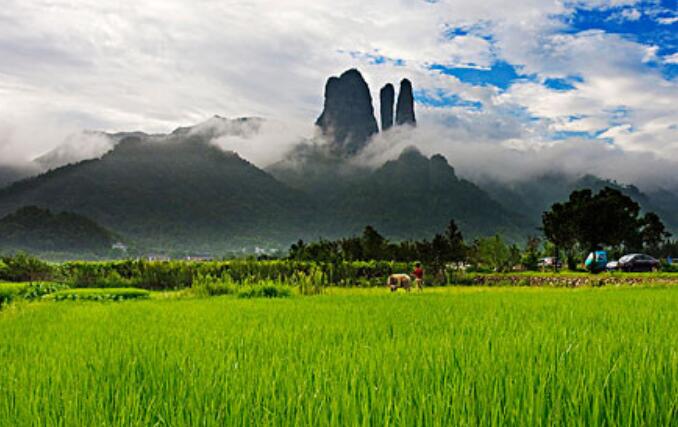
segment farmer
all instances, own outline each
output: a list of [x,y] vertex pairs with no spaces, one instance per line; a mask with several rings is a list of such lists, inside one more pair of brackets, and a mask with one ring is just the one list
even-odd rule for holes
[[415,268],[412,274],[413,275],[415,279],[415,283],[417,287],[420,291],[423,291],[423,283],[424,271],[419,262],[415,262]]

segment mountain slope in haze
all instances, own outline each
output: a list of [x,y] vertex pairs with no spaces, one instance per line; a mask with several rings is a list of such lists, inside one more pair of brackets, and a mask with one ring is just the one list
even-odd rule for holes
[[591,175],[576,177],[567,176],[562,174],[548,174],[535,179],[509,183],[502,183],[494,182],[484,183],[481,187],[485,190],[506,209],[523,215],[534,225],[541,224],[541,215],[555,203],[567,200],[572,192],[576,190],[587,189],[597,192],[606,187],[617,189],[637,202],[643,210],[657,213],[671,230],[678,231],[678,217],[675,212],[678,207],[678,197],[671,192],[658,190],[652,193],[645,193],[633,185],[625,185]]
[[[164,140],[170,135],[164,134],[148,134],[140,131],[111,133],[96,131],[82,131],[82,132],[70,135],[58,146],[33,160],[35,165],[45,171],[86,160],[99,158],[112,149],[122,140],[131,137],[136,137],[143,140]],[[247,138],[257,134],[265,120],[257,117],[245,117],[230,119],[216,115],[205,121],[194,126],[180,127],[171,132],[173,137],[181,137],[191,134],[200,136],[207,141],[221,137],[228,136]]]
[[470,182],[457,177],[454,170],[443,156],[437,154],[429,159],[414,149],[407,149],[395,160],[388,162],[346,190],[341,191],[325,204],[327,210],[336,212],[332,229],[343,229],[355,233],[366,224],[371,224],[385,235],[395,239],[430,237],[444,229],[453,218],[467,237],[474,237],[500,232],[510,238],[520,238],[526,221],[518,215],[510,213],[478,187]]
[[39,169],[35,168],[31,165],[23,167],[19,167],[4,165],[0,165],[0,188],[7,186],[22,179],[32,176],[39,174]]
[[0,192],[0,215],[9,213],[22,206],[33,205],[60,211],[69,211],[88,216],[108,228],[131,238],[140,239],[148,247],[163,249],[177,246],[204,251],[230,250],[250,245],[291,241],[312,231],[309,225],[314,214],[314,205],[304,194],[288,187],[233,153],[225,152],[209,144],[209,139],[200,132],[182,130],[164,137],[145,138],[129,137],[119,142],[114,149],[98,159],[90,160],[52,170],[38,177],[17,183]]
[[110,252],[112,246],[116,241],[115,235],[87,218],[76,214],[65,212],[54,214],[50,211],[32,206],[22,208],[0,219],[0,249],[4,251],[15,251],[20,250],[35,253],[73,253],[104,254]]

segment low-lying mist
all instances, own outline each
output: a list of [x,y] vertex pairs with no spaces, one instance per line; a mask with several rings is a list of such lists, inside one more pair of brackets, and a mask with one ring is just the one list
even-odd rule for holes
[[[671,190],[678,190],[678,178],[674,172],[678,163],[660,158],[648,152],[627,152],[606,141],[577,138],[558,140],[494,139],[475,135],[472,130],[440,124],[420,123],[417,127],[400,126],[375,135],[364,150],[354,157],[343,161],[345,167],[377,168],[389,160],[396,159],[407,147],[414,147],[427,156],[440,153],[445,156],[460,176],[480,184],[491,181],[508,183],[536,179],[546,174],[564,174],[574,178],[589,174],[646,189],[664,188]],[[267,168],[283,160],[288,167],[294,167],[303,161],[314,162],[324,152],[323,147],[328,143],[319,133],[316,127],[306,122],[256,118],[226,119],[217,116],[189,129],[190,134],[202,134],[209,143],[226,151],[232,151],[261,168]],[[109,134],[69,129],[56,132],[50,129],[35,131],[34,138],[52,141],[45,146],[56,147],[29,160],[18,153],[3,152],[0,167],[39,171],[82,160],[100,157],[115,146],[117,140]],[[10,134],[5,132],[2,136],[13,142],[4,147],[20,148],[21,142],[30,139],[28,134],[17,132]],[[157,142],[162,142],[166,136],[157,135],[152,138]],[[32,141],[33,146],[39,147],[38,142]],[[58,137],[61,143],[53,142]]]

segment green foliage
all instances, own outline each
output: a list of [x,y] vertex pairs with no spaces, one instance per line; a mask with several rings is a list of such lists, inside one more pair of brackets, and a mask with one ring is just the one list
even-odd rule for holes
[[147,290],[127,288],[109,288],[103,289],[89,288],[87,289],[71,289],[58,291],[50,295],[49,298],[58,301],[120,301],[132,299],[145,299],[150,297],[150,293]]
[[539,260],[542,255],[540,248],[540,240],[535,237],[529,237],[524,251],[521,256],[521,263],[524,269],[530,271],[536,271],[538,267]]
[[33,300],[38,299],[50,294],[63,290],[68,289],[68,285],[50,282],[35,282],[31,283],[0,283],[0,307],[21,299],[28,300]]
[[18,298],[19,298],[27,286],[26,284],[18,283],[0,283],[0,308],[4,307],[3,306],[11,303]]
[[224,274],[220,277],[216,277],[209,274],[198,273],[198,274],[193,280],[191,287],[193,293],[198,296],[215,296],[235,294],[238,291],[237,286],[232,279],[229,274]]
[[27,284],[21,293],[21,297],[27,300],[33,300],[41,298],[47,295],[55,293],[64,290],[69,289],[69,286],[65,284],[50,282],[37,282]]
[[409,264],[389,261],[323,262],[286,260],[238,260],[203,262],[177,261],[157,262],[135,260],[133,261],[87,262],[66,262],[59,267],[60,274],[73,287],[120,287],[115,285],[119,283],[124,287],[129,286],[152,290],[184,289],[191,287],[195,279],[200,275],[220,278],[227,274],[236,285],[266,280],[275,280],[295,286],[299,283],[311,281],[308,277],[319,278],[323,286],[354,286],[358,284],[383,285],[384,278],[392,273],[409,271]]
[[587,253],[598,246],[624,247],[626,251],[639,251],[650,246],[656,248],[667,236],[663,225],[657,215],[649,213],[643,218],[639,218],[640,206],[630,198],[618,190],[606,187],[595,195],[588,189],[573,192],[567,202],[554,204],[549,211],[544,213],[542,217],[544,236],[558,247],[564,249],[571,259],[576,246]]
[[292,293],[290,286],[282,286],[278,283],[269,281],[256,284],[246,285],[242,286],[238,291],[237,296],[240,298],[283,298],[290,297]]
[[428,265],[436,272],[441,271],[447,263],[459,263],[465,260],[467,252],[462,235],[453,219],[448,225],[444,233],[435,235],[432,240],[404,241],[397,243],[390,243],[370,225],[366,227],[362,235],[333,241],[323,240],[306,244],[301,240],[291,246],[289,252],[289,259],[304,261],[338,262],[342,261],[375,260],[381,261],[392,260],[411,263],[418,260]]
[[318,267],[315,266],[310,269],[309,273],[301,271],[294,275],[290,281],[290,284],[297,286],[301,295],[319,295],[323,293],[325,288],[328,284],[328,279],[326,274]]
[[499,235],[495,236],[476,240],[473,246],[474,260],[475,264],[481,267],[487,267],[493,271],[504,272],[512,270],[520,261],[520,250],[514,245],[507,245]]
[[49,281],[54,278],[55,270],[51,265],[37,258],[21,252],[14,255],[2,257],[2,266],[0,266],[0,280],[4,280],[16,282],[43,281]]
[[110,304],[81,304],[76,307],[49,303],[15,316],[0,315],[0,384],[2,395],[0,419],[11,425],[31,425],[42,419],[44,424],[100,426],[107,425],[289,425],[373,425],[622,426],[672,426],[676,424],[678,313],[678,288],[633,289],[628,287],[600,289],[436,289],[429,292],[393,295],[383,290],[342,290],[315,298],[291,298],[285,301],[226,299],[147,300],[121,307]]
[[647,212],[642,220],[640,233],[643,244],[647,251],[652,254],[658,256],[661,250],[661,246],[671,237],[671,233],[668,232],[657,214],[651,212]]

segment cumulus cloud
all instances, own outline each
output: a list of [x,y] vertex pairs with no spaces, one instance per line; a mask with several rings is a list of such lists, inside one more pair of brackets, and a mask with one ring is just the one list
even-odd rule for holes
[[[569,24],[577,8],[607,10],[629,22],[653,15],[662,27],[675,23],[669,15],[657,15],[637,0],[493,0],[479,1],[307,0],[229,2],[206,0],[197,3],[184,0],[112,1],[78,0],[5,0],[0,17],[0,164],[24,162],[52,149],[80,130],[169,132],[180,125],[199,123],[215,114],[231,117],[255,116],[268,118],[261,132],[246,136],[226,136],[213,140],[220,147],[236,151],[264,167],[286,152],[297,138],[314,134],[310,126],[321,109],[325,79],[353,66],[361,69],[372,89],[375,100],[382,84],[409,78],[419,90],[442,98],[452,96],[481,108],[448,104],[437,108],[418,105],[420,123],[432,123],[431,131],[420,128],[466,173],[500,166],[486,159],[508,159],[521,148],[537,161],[551,162],[549,155],[574,164],[563,166],[578,169],[589,160],[577,158],[576,153],[590,153],[590,159],[608,155],[610,174],[628,168],[628,177],[641,176],[649,181],[678,159],[677,81],[665,78],[655,63],[675,64],[675,53],[658,57],[659,47],[601,30],[575,31]],[[511,63],[524,78],[505,90],[489,85],[474,85],[430,68],[434,64],[455,67],[491,68],[496,61]],[[562,79],[574,77],[571,90],[556,90],[543,84],[550,78]],[[597,171],[606,170],[604,164],[591,163]],[[528,168],[517,159],[517,168]],[[639,164],[655,165],[641,170]],[[478,162],[475,168],[465,158]]]

